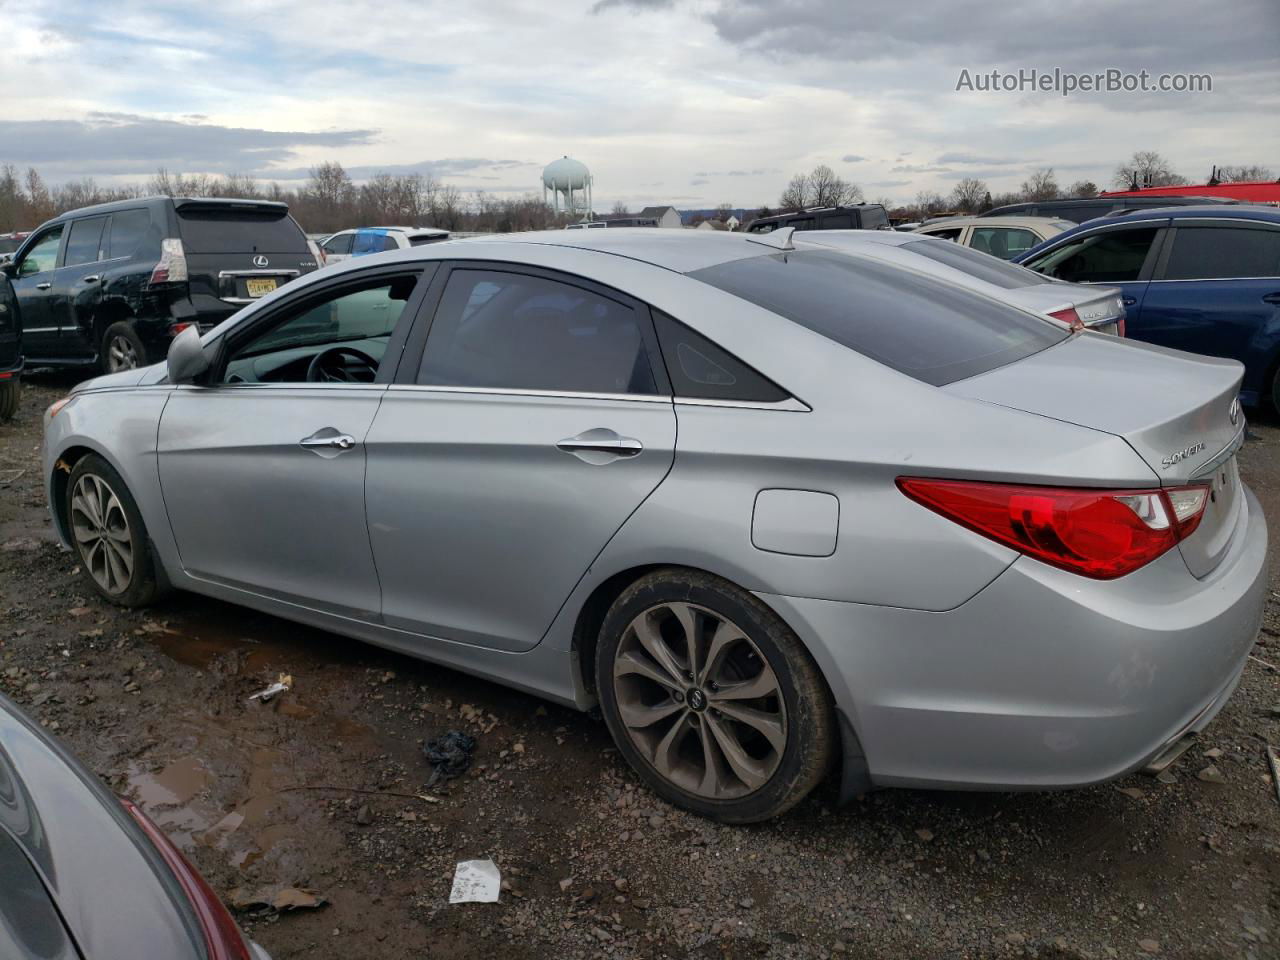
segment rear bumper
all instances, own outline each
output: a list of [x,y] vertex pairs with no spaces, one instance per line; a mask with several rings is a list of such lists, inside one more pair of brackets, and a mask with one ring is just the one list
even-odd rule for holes
[[822,667],[838,705],[856,733],[871,783],[876,785],[983,789],[1052,789],[1101,782],[1141,768],[1179,737],[1204,728],[1228,700],[1243,671],[1260,622],[1267,581],[1265,520],[1255,496],[1245,488],[1245,526],[1218,567],[1204,579],[1193,579],[1176,549],[1134,574],[1111,582],[1092,581],[1021,557],[974,598],[947,612],[930,612],[761,595],[798,632]]

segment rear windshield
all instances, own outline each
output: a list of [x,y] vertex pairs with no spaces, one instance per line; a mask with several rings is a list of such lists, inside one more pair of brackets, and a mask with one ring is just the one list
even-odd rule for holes
[[688,275],[778,314],[915,379],[939,386],[979,374],[1032,355],[1064,339],[1070,334],[1064,328],[959,287],[870,260],[850,257],[833,251],[800,251],[731,261],[692,272]]
[[303,232],[287,213],[276,210],[259,211],[242,209],[189,207],[178,210],[181,238],[187,254],[263,253],[290,253],[305,254],[309,252]]
[[901,249],[914,253],[963,272],[976,278],[1005,289],[1017,289],[1049,282],[1049,278],[1023,267],[950,241],[924,238],[902,244]]

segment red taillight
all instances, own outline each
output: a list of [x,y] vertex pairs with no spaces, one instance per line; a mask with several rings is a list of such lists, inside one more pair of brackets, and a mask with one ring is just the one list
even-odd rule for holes
[[1051,565],[1096,579],[1111,579],[1123,576],[1149,563],[1187,537],[1198,527],[1208,496],[1208,485],[1199,485],[1168,489],[1118,490],[1076,489],[911,477],[899,477],[896,483],[905,495],[956,523]]
[[171,336],[176,336],[188,328],[194,325],[192,322],[179,322],[171,324],[169,329]]
[[161,256],[151,275],[149,283],[154,284],[188,281],[188,268],[183,245],[181,240],[176,238],[164,238],[161,243]]
[[205,881],[167,837],[138,807],[127,799],[121,798],[122,803],[150,840],[177,879],[198,918],[205,938],[209,960],[252,960],[248,946],[229,912]]
[[1126,336],[1126,315],[1122,313],[1117,322],[1117,335],[1122,338]]
[[1069,308],[1049,313],[1049,316],[1067,325],[1074,332],[1080,331],[1084,329],[1084,325],[1082,321],[1074,308]]

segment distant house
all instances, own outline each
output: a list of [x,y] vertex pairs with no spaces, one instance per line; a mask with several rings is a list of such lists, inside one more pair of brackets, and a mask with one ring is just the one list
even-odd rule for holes
[[725,231],[729,229],[725,223],[717,220],[704,220],[696,225],[695,229],[704,230],[714,230]]
[[737,230],[740,225],[740,221],[736,216],[730,215],[725,222],[726,227],[731,231]]
[[680,228],[682,224],[680,215],[673,206],[649,206],[640,211],[638,217],[657,219],[659,228]]

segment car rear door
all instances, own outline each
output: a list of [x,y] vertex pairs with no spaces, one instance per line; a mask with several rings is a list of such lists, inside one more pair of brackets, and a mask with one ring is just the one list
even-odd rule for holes
[[1119,289],[1126,309],[1126,337],[1160,343],[1158,330],[1154,334],[1144,327],[1143,304],[1167,231],[1168,219],[1145,219],[1111,224],[1062,237],[1024,261],[1023,265],[1052,278],[1076,283],[1099,284]]
[[395,384],[388,390],[368,437],[367,505],[370,537],[383,588],[383,620],[388,625],[431,637],[507,650],[525,650],[538,643],[566,598],[614,533],[665,477],[674,458],[675,416],[647,307],[622,294],[565,274],[506,265],[454,263],[436,279],[430,325],[416,326]]
[[1191,352],[1236,359],[1246,364],[1245,389],[1251,392],[1271,389],[1263,381],[1280,347],[1280,224],[1196,217],[1177,219],[1143,304],[1144,339]]

